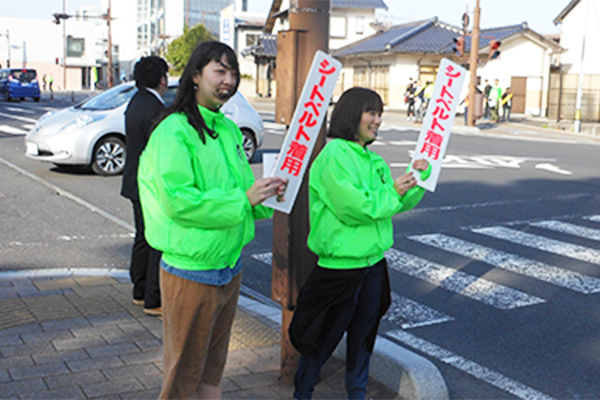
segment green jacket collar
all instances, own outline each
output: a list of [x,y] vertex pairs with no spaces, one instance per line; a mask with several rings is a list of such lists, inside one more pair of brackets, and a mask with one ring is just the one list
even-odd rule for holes
[[198,107],[202,117],[204,120],[207,126],[213,126],[216,124],[221,122],[225,117],[225,115],[220,111],[221,110],[213,111],[200,105],[198,105]]
[[341,140],[345,142],[352,150],[360,154],[366,154],[371,150],[369,150],[365,147],[361,146],[360,144],[356,142],[343,139],[338,139]]

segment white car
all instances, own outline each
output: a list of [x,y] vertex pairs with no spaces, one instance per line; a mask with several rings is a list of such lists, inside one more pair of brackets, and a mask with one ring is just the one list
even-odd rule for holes
[[[90,166],[95,173],[101,175],[116,175],[123,172],[126,154],[125,129],[124,113],[128,103],[137,90],[133,82],[128,82],[109,89],[77,105],[58,111],[49,112],[42,116],[25,138],[26,156],[32,159],[52,163],[58,166]],[[244,151],[249,161],[253,158],[256,149],[262,145],[264,134],[264,128],[262,120],[256,111],[238,91],[222,108],[223,113],[238,125],[244,136]],[[169,90],[163,98],[168,106],[173,102],[179,81],[169,80]]]

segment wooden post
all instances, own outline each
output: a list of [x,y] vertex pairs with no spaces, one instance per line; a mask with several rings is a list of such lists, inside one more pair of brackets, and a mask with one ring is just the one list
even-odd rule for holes
[[479,0],[477,0],[474,12],[474,22],[471,37],[471,45],[469,63],[470,80],[469,89],[469,106],[467,112],[467,120],[468,126],[475,126],[475,120],[474,115],[476,99],[477,71],[479,47],[480,23],[480,16],[481,10],[479,4]]
[[[287,384],[292,384],[300,357],[289,341],[288,329],[293,313],[298,293],[316,262],[316,258],[307,247],[308,226],[308,173],[304,179],[292,213],[288,215],[275,211],[273,223],[272,298],[282,305],[281,356],[281,380]],[[328,53],[330,0],[291,0],[289,13],[290,17],[290,31],[280,32],[278,36],[277,79],[276,121],[289,124],[306,78],[314,55],[318,49]],[[313,159],[324,145],[325,131],[323,126],[313,153]],[[281,40],[295,47],[291,49],[278,42]]]

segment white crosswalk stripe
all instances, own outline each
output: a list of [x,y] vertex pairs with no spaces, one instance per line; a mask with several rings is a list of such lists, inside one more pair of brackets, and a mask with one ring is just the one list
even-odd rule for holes
[[600,222],[600,215],[596,215],[592,216],[584,217],[584,218],[594,222]]
[[27,133],[27,131],[25,130],[6,125],[0,125],[0,133],[3,133],[15,135],[23,135]]
[[454,318],[422,304],[392,292],[392,303],[383,318],[384,320],[398,324],[403,329],[407,329],[432,325],[452,321]]
[[533,222],[530,225],[547,229],[571,235],[593,240],[600,241],[600,230],[577,225],[560,221],[552,220],[547,221]]
[[[501,310],[508,310],[545,303],[545,299],[460,271],[393,248],[385,253],[391,270],[425,281],[430,284]],[[410,235],[408,239],[424,245],[488,264],[494,267],[572,291],[585,294],[600,293],[600,278],[595,277],[468,241],[443,234]],[[595,249],[568,243],[520,231],[502,226],[471,229],[472,232],[534,248],[591,263],[600,264],[600,252]],[[451,316],[408,298],[392,293],[392,304],[384,319],[397,324],[403,329],[407,329],[448,322],[455,319]],[[600,231],[571,223],[554,220],[529,222],[530,225],[570,235],[574,235],[594,240],[600,240]],[[268,264],[272,263],[272,252],[251,255],[254,259]],[[600,215],[582,217],[588,220],[600,222]]]
[[417,350],[470,375],[491,385],[507,392],[520,399],[541,400],[552,400],[553,398],[541,392],[509,378],[480,364],[474,362],[439,346],[401,330],[387,332],[386,336],[395,340],[402,344]]
[[471,229],[474,232],[488,236],[544,251],[579,260],[600,265],[600,250],[585,247],[544,237],[504,227],[490,227],[484,228]]
[[567,270],[509,253],[441,234],[426,234],[428,235],[410,236],[409,239],[437,248],[475,260],[481,261],[494,266],[500,268],[574,291],[587,294],[600,292],[600,279]]
[[391,268],[397,271],[425,281],[455,293],[462,295],[491,306],[495,308],[505,310],[545,303],[544,299],[513,289],[492,282],[427,260],[392,248],[385,254]]

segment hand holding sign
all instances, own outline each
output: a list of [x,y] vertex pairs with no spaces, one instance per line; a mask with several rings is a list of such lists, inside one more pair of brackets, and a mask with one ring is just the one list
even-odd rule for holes
[[[418,140],[413,160],[424,158],[431,164],[432,168],[431,174],[426,181],[421,181],[419,172],[414,174],[419,186],[433,192],[437,184],[441,170],[442,163],[449,140],[452,126],[455,116],[466,72],[464,68],[444,58],[441,62],[436,79],[433,94],[429,102],[425,119]],[[416,162],[411,162],[412,166],[411,171],[415,170]]]
[[[400,196],[403,196],[408,190],[417,185],[417,181],[412,171],[395,179],[394,184],[394,188]],[[411,168],[419,172],[424,171],[428,168],[429,164],[427,160],[423,159],[418,159],[413,164]]]

